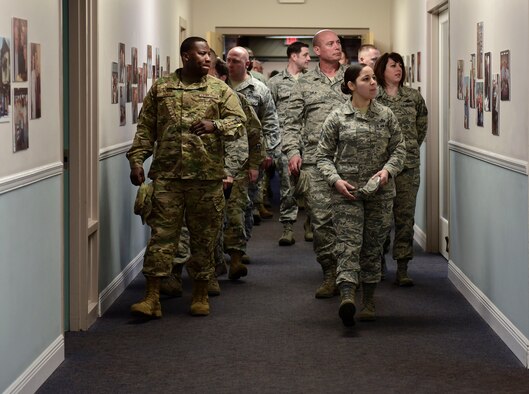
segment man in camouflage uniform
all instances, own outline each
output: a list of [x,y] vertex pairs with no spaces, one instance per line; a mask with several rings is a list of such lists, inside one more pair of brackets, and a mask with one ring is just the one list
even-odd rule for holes
[[[294,84],[301,75],[307,71],[310,61],[309,48],[307,44],[298,41],[289,45],[287,49],[288,64],[285,70],[280,72],[268,81],[268,86],[275,102],[281,129],[282,133],[289,99],[292,88]],[[289,246],[294,244],[295,240],[293,232],[293,224],[296,220],[298,211],[297,203],[293,195],[293,191],[291,187],[288,169],[288,159],[283,152],[276,163],[280,177],[280,216],[279,220],[283,225],[283,233],[279,241],[279,245],[284,246]],[[307,234],[310,232],[310,222],[305,224],[305,238],[311,241],[312,235]]]
[[[248,159],[244,164],[238,175],[234,180],[230,196],[227,200],[225,223],[223,235],[223,251],[231,256],[228,278],[232,280],[236,280],[247,275],[247,268],[243,261],[243,257],[246,253],[246,246],[249,239],[245,226],[245,213],[249,204],[248,190],[250,181],[254,182],[258,179],[260,165],[266,159],[266,152],[263,144],[261,123],[253,107],[242,93],[237,92],[238,97],[247,118],[245,125],[247,140]],[[216,76],[225,82],[229,73],[225,62],[217,58],[216,69]],[[219,261],[220,264],[225,264]]]
[[[253,77],[246,71],[250,61],[247,50],[242,47],[234,47],[227,53],[227,63],[229,75],[228,85],[238,92],[243,94],[255,111],[261,123],[262,129],[262,134],[267,155],[266,159],[262,163],[257,184],[254,179],[250,179],[249,192],[250,199],[255,206],[261,208],[263,202],[259,200],[260,195],[258,187],[259,182],[262,178],[263,172],[271,166],[275,158],[279,156],[281,140],[279,129],[279,123],[276,110],[275,105],[269,90],[267,86]],[[253,223],[250,219],[253,213],[248,209],[246,214],[247,220],[247,236],[250,237]]]
[[185,216],[190,234],[191,254],[188,269],[193,279],[191,315],[209,315],[207,284],[214,272],[213,252],[221,226],[224,206],[223,186],[224,170],[224,138],[240,138],[246,118],[233,91],[216,78],[207,75],[210,65],[210,51],[206,41],[199,37],[189,37],[181,44],[180,51],[183,67],[172,74],[156,80],[145,98],[133,143],[127,154],[131,169],[131,183],[139,186],[145,179],[143,164],[146,158],[154,154],[149,176],[153,181],[152,211],[146,220],[151,229],[151,236],[144,258],[143,272],[146,278],[146,297],[131,307],[133,313],[155,317],[162,315],[159,297],[161,277],[169,276]]
[[369,66],[374,69],[375,64],[379,57],[380,57],[380,53],[379,49],[375,46],[371,44],[363,44],[358,50],[358,62],[365,64]]
[[332,214],[330,200],[331,189],[316,167],[316,160],[315,153],[320,137],[323,122],[331,110],[339,106],[347,100],[348,96],[343,93],[340,87],[346,66],[339,63],[342,51],[340,40],[332,30],[321,30],[313,37],[313,50],[319,58],[319,62],[315,69],[308,72],[301,76],[293,86],[287,108],[283,134],[283,151],[289,160],[289,170],[295,176],[299,176],[301,170],[309,175],[309,190],[304,194],[313,227],[314,237],[313,246],[318,263],[322,266],[324,281],[316,291],[315,298],[328,298],[338,294],[336,283],[336,262],[333,252],[336,237],[332,221]]

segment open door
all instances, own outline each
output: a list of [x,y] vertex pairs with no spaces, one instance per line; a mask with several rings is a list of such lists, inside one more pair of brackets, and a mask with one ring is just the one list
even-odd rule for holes
[[99,315],[98,272],[99,264],[99,237],[98,170],[99,160],[97,86],[98,75],[97,52],[97,0],[68,0],[69,24],[69,175],[69,205],[70,212],[69,223],[70,245],[69,253],[70,295],[70,330],[87,330]]

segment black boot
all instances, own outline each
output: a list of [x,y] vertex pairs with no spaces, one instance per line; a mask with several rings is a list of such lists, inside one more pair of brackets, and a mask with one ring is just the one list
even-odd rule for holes
[[354,316],[356,312],[355,299],[356,285],[350,282],[342,282],[339,286],[341,299],[341,303],[339,309],[339,315],[342,320],[343,324],[347,327],[354,326],[355,324]]

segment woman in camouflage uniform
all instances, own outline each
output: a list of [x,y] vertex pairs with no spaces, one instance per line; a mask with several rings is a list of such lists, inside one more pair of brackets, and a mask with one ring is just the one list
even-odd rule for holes
[[[420,93],[416,90],[403,85],[406,76],[403,60],[399,53],[386,53],[378,59],[374,68],[379,88],[377,101],[391,109],[398,119],[406,145],[407,154],[403,170],[395,180],[396,190],[396,197],[394,201],[393,213],[395,226],[395,231],[393,247],[393,259],[397,261],[397,271],[395,283],[400,286],[412,286],[413,282],[408,276],[407,271],[408,263],[413,257],[414,218],[415,214],[416,198],[420,182],[420,147],[426,136],[428,117],[426,105]],[[383,271],[385,267],[385,254],[389,251],[390,237],[388,232],[382,257]]]
[[373,70],[364,64],[354,64],[346,70],[342,87],[344,93],[351,94],[352,98],[329,114],[322,127],[322,132],[316,155],[318,168],[324,177],[335,190],[332,196],[333,209],[333,223],[337,236],[335,248],[335,255],[337,259],[337,284],[340,290],[341,300],[339,314],[345,326],[354,325],[354,317],[356,310],[354,298],[356,289],[361,282],[363,293],[363,307],[359,316],[360,320],[375,320],[374,292],[381,275],[380,256],[385,238],[390,225],[393,200],[395,193],[394,177],[401,171],[406,154],[405,145],[396,117],[390,109],[373,100],[377,93],[377,84]]

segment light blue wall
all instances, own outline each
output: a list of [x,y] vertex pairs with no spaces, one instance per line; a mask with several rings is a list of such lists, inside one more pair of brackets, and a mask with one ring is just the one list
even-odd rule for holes
[[62,335],[62,255],[63,241],[61,176],[56,176],[16,190],[0,195],[0,388],[0,393],[11,385],[52,342]]
[[114,279],[140,252],[146,245],[149,234],[148,227],[143,225],[139,216],[134,215],[133,209],[137,188],[130,183],[129,176],[130,171],[128,161],[123,153],[100,161],[100,202],[100,256],[99,279],[99,292],[103,291]]
[[527,176],[451,151],[450,156],[451,189],[450,194],[450,258],[454,263],[526,337],[529,337],[529,271],[528,232],[528,181]]

